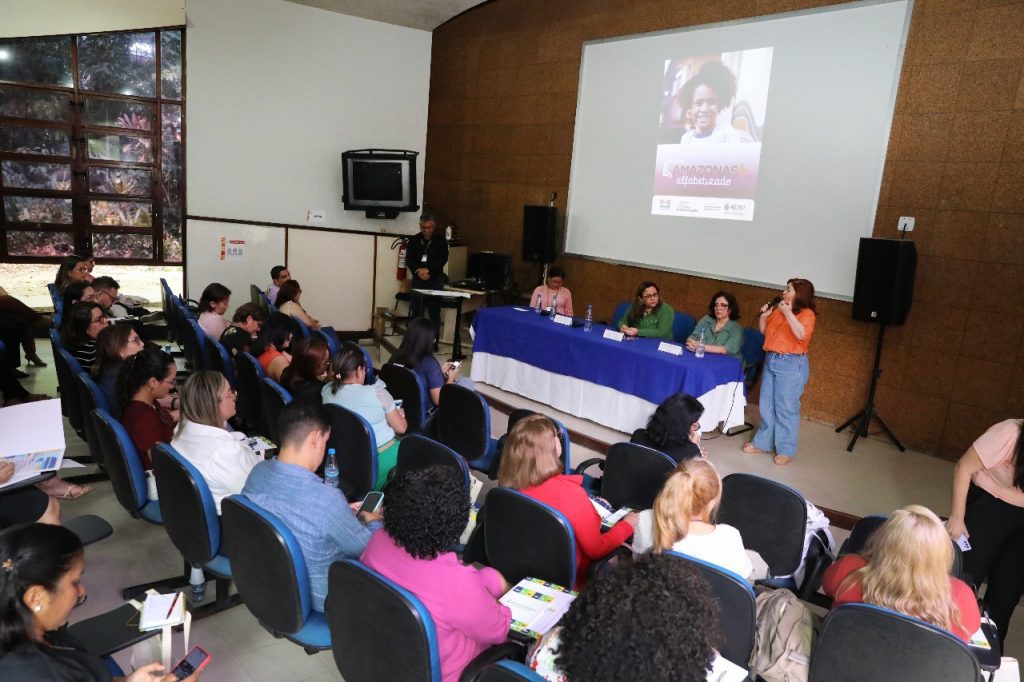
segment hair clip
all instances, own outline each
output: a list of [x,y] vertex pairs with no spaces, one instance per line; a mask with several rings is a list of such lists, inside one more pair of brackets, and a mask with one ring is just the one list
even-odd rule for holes
[[13,559],[9,558],[3,561],[0,565],[5,571],[9,572],[13,570],[14,564]]

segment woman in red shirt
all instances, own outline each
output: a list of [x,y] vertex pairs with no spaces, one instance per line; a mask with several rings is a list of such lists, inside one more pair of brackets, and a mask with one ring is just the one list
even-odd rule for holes
[[787,465],[796,454],[800,415],[800,400],[809,374],[808,347],[816,322],[813,283],[804,279],[790,279],[777,305],[768,304],[762,307],[759,322],[760,331],[765,334],[764,349],[766,353],[759,400],[761,424],[752,441],[743,446],[743,451],[750,454],[775,453],[774,461],[776,465]]
[[846,555],[827,569],[823,578],[823,591],[834,598],[834,605],[852,602],[862,602],[887,608],[925,621],[950,632],[967,643],[980,626],[980,613],[975,595],[966,583],[949,575],[953,561],[953,548],[942,522],[932,511],[920,505],[911,505],[898,510],[871,536],[863,553]]
[[564,475],[561,459],[561,442],[554,423],[544,415],[532,415],[519,421],[507,436],[498,473],[498,485],[518,489],[523,493],[558,510],[568,519],[575,537],[577,589],[586,582],[587,569],[592,561],[605,557],[632,535],[636,525],[637,513],[633,511],[606,533],[601,532],[601,520],[582,485],[583,477],[579,475]]
[[175,386],[176,366],[171,355],[157,349],[145,349],[126,359],[118,379],[119,392],[125,406],[120,420],[131,438],[146,470],[152,469],[150,450],[157,442],[170,443],[173,437],[177,411],[173,413],[157,402],[166,397]]

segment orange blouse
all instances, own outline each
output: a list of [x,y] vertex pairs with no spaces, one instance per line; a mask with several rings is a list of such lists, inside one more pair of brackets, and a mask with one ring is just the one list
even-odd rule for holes
[[796,338],[784,314],[776,309],[766,320],[764,350],[784,354],[807,354],[808,346],[814,330],[816,319],[815,313],[811,310],[806,308],[795,314],[796,318],[804,328],[804,338],[800,340]]

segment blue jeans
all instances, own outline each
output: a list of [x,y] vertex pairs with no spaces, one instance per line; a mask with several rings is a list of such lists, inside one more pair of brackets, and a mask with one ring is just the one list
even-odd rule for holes
[[806,354],[783,354],[768,352],[766,357],[760,392],[759,404],[761,424],[751,443],[757,448],[788,457],[796,456],[800,414],[800,401],[809,373],[809,364]]

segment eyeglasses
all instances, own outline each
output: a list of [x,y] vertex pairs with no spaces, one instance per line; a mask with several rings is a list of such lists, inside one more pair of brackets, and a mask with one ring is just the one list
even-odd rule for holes
[[130,343],[139,344],[143,344],[143,342],[140,337],[136,335],[136,336],[130,336],[127,342]]
[[229,398],[236,399],[237,395],[237,390],[230,388],[226,394],[218,397],[219,401]]
[[659,297],[659,295],[656,291],[655,293],[651,293],[647,294],[647,293],[641,295],[641,298],[646,299],[654,299]]
[[725,308],[727,309],[731,306],[727,303],[715,303],[714,306],[716,308]]
[[90,324],[97,324],[106,325],[108,321],[106,316],[102,316],[98,318],[91,318]]
[[166,378],[161,381],[161,383],[165,383],[169,385],[174,386],[177,380],[173,377],[169,378]]

